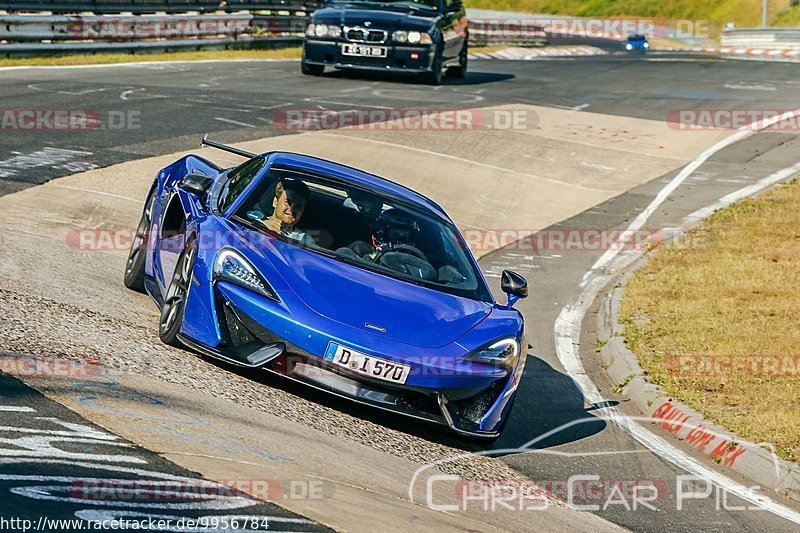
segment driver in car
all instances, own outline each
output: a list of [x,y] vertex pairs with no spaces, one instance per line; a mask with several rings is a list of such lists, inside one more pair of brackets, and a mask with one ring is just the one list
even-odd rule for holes
[[271,216],[260,222],[273,232],[278,233],[308,246],[316,246],[313,238],[295,227],[302,217],[311,194],[309,187],[301,180],[283,178],[278,182],[272,203],[274,210]]
[[381,214],[377,221],[371,244],[360,240],[336,251],[342,256],[369,260],[402,273],[418,278],[432,280],[437,278],[437,273],[428,260],[424,253],[415,246],[420,230],[419,224],[409,215],[398,209],[389,209]]

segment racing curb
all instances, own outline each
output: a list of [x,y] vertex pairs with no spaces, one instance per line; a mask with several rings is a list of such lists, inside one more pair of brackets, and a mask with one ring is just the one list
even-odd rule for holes
[[599,351],[603,367],[612,380],[643,414],[652,419],[652,423],[662,428],[674,438],[685,442],[720,465],[742,475],[758,484],[792,500],[800,503],[800,467],[777,456],[772,445],[767,443],[760,445],[749,443],[738,437],[728,430],[705,419],[699,412],[667,395],[661,388],[647,381],[634,353],[628,349],[623,336],[624,327],[619,321],[619,312],[625,283],[635,271],[647,262],[647,255],[634,263],[603,299],[598,313],[597,336],[603,347]]

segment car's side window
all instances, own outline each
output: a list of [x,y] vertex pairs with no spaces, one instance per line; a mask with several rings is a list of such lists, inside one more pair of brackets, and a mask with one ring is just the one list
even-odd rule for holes
[[246,162],[239,167],[232,171],[230,176],[220,196],[219,210],[222,212],[226,211],[229,206],[233,204],[240,195],[257,175],[264,166],[267,161],[262,157],[256,157]]

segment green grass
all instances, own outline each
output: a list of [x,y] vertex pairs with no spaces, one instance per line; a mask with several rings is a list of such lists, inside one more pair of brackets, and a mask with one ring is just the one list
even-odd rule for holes
[[774,26],[800,26],[800,6],[796,6],[781,12],[774,22]]
[[302,51],[300,47],[291,47],[289,48],[262,50],[233,50],[176,52],[168,53],[128,54],[101,54],[52,56],[25,58],[0,59],[0,67],[17,66],[61,66],[95,64],[110,64],[136,62],[171,61],[211,60],[232,59],[297,59],[301,57]]
[[[723,25],[728,22],[735,22],[739,27],[756,26],[761,23],[761,0],[466,0],[467,7],[590,17],[604,17],[635,16],[677,19],[707,20]],[[772,24],[780,20],[780,24],[791,25],[800,25],[797,12],[799,8],[792,8],[793,14],[783,15],[790,5],[790,0],[770,0],[769,18]]]
[[669,244],[653,255],[648,264],[636,272],[626,286],[620,316],[626,342],[636,355],[650,382],[661,385],[670,396],[689,404],[714,422],[719,423],[752,442],[771,442],[783,458],[800,462],[800,379],[791,372],[769,374],[746,371],[728,372],[695,370],[675,371],[675,356],[688,356],[710,361],[706,356],[715,356],[734,361],[742,369],[750,361],[769,356],[800,357],[800,268],[800,232],[797,215],[800,210],[800,180],[776,188],[756,198],[745,200],[715,213],[683,241]]

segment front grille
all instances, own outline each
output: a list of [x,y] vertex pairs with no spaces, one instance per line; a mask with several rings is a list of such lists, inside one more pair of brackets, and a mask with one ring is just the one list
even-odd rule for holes
[[352,42],[375,43],[382,43],[386,41],[387,37],[387,32],[383,30],[371,29],[360,27],[352,27],[354,28],[345,27],[344,32],[346,39]]

